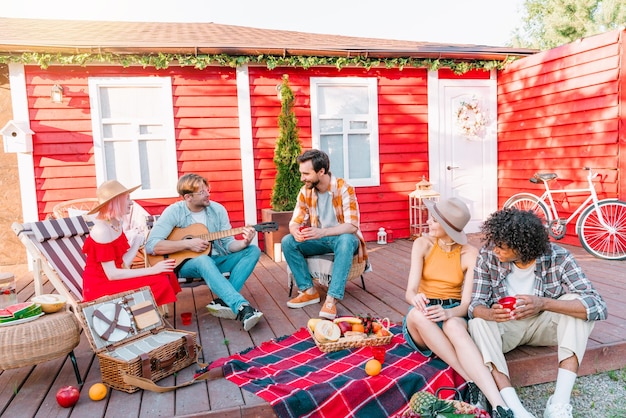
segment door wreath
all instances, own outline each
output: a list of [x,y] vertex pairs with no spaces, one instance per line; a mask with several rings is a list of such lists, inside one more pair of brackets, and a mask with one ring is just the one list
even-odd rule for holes
[[469,101],[463,101],[461,102],[456,114],[457,120],[457,125],[461,134],[470,139],[479,137],[488,122],[486,114],[482,112],[477,98],[473,98]]

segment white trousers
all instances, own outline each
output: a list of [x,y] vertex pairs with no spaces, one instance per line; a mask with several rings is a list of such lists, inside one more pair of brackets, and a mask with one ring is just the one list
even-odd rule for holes
[[[559,362],[576,354],[580,366],[585,352],[588,339],[595,325],[595,321],[587,321],[567,315],[550,312],[543,312],[536,316],[521,320],[512,320],[504,322],[489,321],[479,318],[474,318],[469,321],[469,331],[474,341],[482,354],[485,365],[491,370],[494,366],[498,371],[510,377],[504,354],[522,345],[539,346],[558,346],[558,358]],[[571,300],[580,299],[579,295],[571,294],[560,296],[559,300]]]

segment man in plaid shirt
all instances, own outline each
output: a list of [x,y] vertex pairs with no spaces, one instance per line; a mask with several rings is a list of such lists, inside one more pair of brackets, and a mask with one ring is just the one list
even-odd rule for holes
[[[607,318],[607,305],[587,278],[574,258],[566,249],[549,242],[548,232],[540,219],[532,212],[509,208],[494,213],[481,227],[486,243],[479,255],[475,269],[472,300],[468,309],[470,333],[482,353],[485,364],[490,370],[505,402],[513,411],[516,417],[533,417],[522,405],[510,381],[504,354],[521,345],[548,346],[558,346],[559,367],[554,395],[549,398],[544,414],[544,418],[563,417],[573,417],[570,397],[577,375],[579,365],[583,358],[589,336],[596,321]],[[502,307],[498,300],[509,295],[517,299],[512,309]]]
[[332,276],[325,301],[319,314],[321,318],[333,319],[337,316],[336,299],[343,299],[345,286],[354,255],[360,247],[365,253],[365,244],[359,228],[360,220],[358,204],[354,188],[343,180],[331,174],[329,156],[321,150],[311,149],[298,156],[299,168],[304,185],[299,192],[295,209],[289,225],[290,234],[282,239],[282,250],[299,290],[299,295],[286,303],[289,308],[299,308],[320,302],[320,296],[313,284],[306,260],[306,256],[334,253]]

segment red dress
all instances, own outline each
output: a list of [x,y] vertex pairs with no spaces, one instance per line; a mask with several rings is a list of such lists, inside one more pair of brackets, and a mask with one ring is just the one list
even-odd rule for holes
[[123,232],[120,236],[111,243],[101,244],[88,237],[83,246],[83,251],[86,255],[86,264],[83,275],[83,301],[90,301],[100,297],[136,289],[149,285],[158,306],[176,301],[176,294],[181,291],[178,280],[173,272],[116,280],[109,280],[106,275],[102,266],[101,262],[113,261],[119,269],[123,264],[123,256],[130,247],[126,236]]

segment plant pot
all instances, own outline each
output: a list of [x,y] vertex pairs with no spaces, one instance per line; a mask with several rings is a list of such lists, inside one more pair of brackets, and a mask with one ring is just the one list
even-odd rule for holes
[[275,211],[271,209],[262,209],[262,222],[275,222],[279,225],[277,231],[264,232],[264,250],[266,254],[276,262],[284,261],[283,260],[281,245],[281,241],[283,237],[289,234],[289,223],[293,215],[293,211]]

